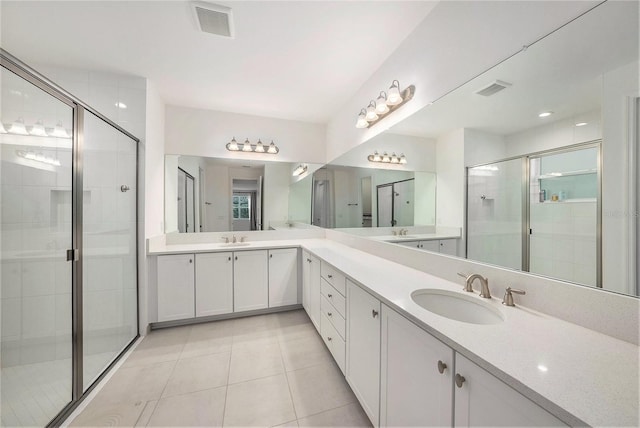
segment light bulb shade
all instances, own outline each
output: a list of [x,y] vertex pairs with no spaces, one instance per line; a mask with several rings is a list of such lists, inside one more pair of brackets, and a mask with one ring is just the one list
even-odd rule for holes
[[275,145],[273,141],[272,141],[269,146],[267,150],[267,153],[273,154],[277,154],[279,152],[279,148]]
[[41,121],[37,121],[35,125],[34,124],[29,132],[30,135],[39,136],[47,136],[47,134],[45,130],[45,128]]
[[61,122],[58,122],[50,136],[58,138],[70,138],[70,137],[65,128],[63,127]]
[[9,130],[9,133],[21,135],[28,135],[28,133],[24,124],[24,122],[22,118],[20,118],[15,121],[12,124]]
[[391,162],[391,158],[389,156],[385,151],[382,156],[381,162],[385,163],[389,163]]
[[387,96],[385,92],[381,91],[379,96],[376,101],[376,111],[379,115],[388,113],[389,112],[389,108],[387,105]]
[[253,149],[248,139],[247,138],[243,144],[242,152],[252,152],[253,150]]
[[400,160],[396,155],[395,153],[392,153],[392,155],[390,159],[390,163],[395,164],[399,164],[399,160]]
[[361,128],[366,128],[370,125],[366,119],[366,110],[362,109],[358,117],[356,124],[356,128],[363,129]]
[[370,122],[377,120],[379,116],[376,112],[376,105],[374,101],[371,101],[369,105],[366,110],[366,120]]
[[233,137],[231,141],[228,143],[226,145],[227,150],[232,151],[239,151],[239,147],[237,142],[235,139],[235,137]]
[[405,164],[407,163],[407,160],[404,154],[401,154],[399,161],[399,163],[404,165]]
[[400,93],[399,84],[398,80],[394,80],[391,86],[388,91],[386,104],[389,106],[394,106],[400,104],[403,100],[402,96]]
[[7,134],[7,131],[2,123],[0,123],[0,134]]
[[264,146],[260,139],[259,139],[257,143],[256,144],[255,149],[254,151],[258,153],[264,153],[265,151]]

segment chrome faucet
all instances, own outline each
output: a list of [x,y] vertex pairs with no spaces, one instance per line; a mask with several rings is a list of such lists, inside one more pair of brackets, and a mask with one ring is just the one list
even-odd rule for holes
[[229,243],[229,237],[225,236],[221,237],[221,240],[224,240],[225,243]]
[[235,235],[233,235],[232,240],[233,243],[237,243],[237,239]]
[[405,236],[407,235],[408,229],[401,228],[399,232],[399,235]]
[[481,290],[479,296],[485,298],[491,298],[490,291],[488,285],[488,279],[479,274],[475,274],[467,275],[462,273],[458,273],[458,275],[465,278],[466,280],[465,286],[463,290],[467,292],[473,292],[473,283],[477,278],[481,284]]

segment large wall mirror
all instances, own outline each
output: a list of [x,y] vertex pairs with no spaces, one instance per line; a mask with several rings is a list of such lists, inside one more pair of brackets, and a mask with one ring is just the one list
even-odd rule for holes
[[435,147],[436,201],[436,225],[462,228],[458,255],[483,262],[630,295],[638,295],[638,244],[639,218],[638,129],[640,118],[638,2],[606,2],[459,88],[395,126],[378,138],[405,137],[431,141]]
[[368,235],[379,233],[370,229],[415,226],[426,226],[426,231],[435,227],[436,203],[435,145],[431,139],[386,133],[356,147],[315,172],[313,176],[313,199],[312,206],[313,224],[320,227],[348,229],[357,228],[370,228],[369,231],[353,231]]
[[214,158],[178,155],[165,155],[165,232],[191,233],[264,230],[286,228],[299,223],[310,224],[311,218],[312,173],[322,165],[314,164]]

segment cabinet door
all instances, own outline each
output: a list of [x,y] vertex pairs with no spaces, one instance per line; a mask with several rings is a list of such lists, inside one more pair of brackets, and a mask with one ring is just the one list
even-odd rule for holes
[[415,248],[420,248],[421,241],[403,241],[401,242],[394,242],[397,244],[408,247]]
[[426,241],[420,241],[420,249],[428,251],[436,252],[440,252],[440,248],[439,241],[437,240],[428,240]]
[[164,255],[158,256],[157,269],[158,321],[167,321],[193,318],[195,313],[194,307],[195,303],[194,294],[194,258],[193,254],[187,254],[185,255]]
[[377,426],[379,421],[380,361],[380,302],[351,281],[347,280],[347,369],[346,378],[352,389],[373,425]]
[[455,256],[457,256],[457,240],[455,239],[447,239],[445,240],[441,240],[439,241],[440,245],[440,253]]
[[304,265],[306,269],[304,275],[305,284],[303,287],[303,305],[306,303],[305,309],[317,331],[320,332],[321,298],[321,281],[320,260],[316,257],[308,253],[306,253]]
[[303,307],[309,315],[310,312],[310,303],[309,296],[310,298],[311,276],[311,264],[312,260],[310,255],[307,251],[303,251],[302,256],[303,257],[302,264],[302,276],[303,274],[302,283],[302,303]]
[[288,249],[283,249],[269,250],[269,308],[288,305],[293,305],[298,303],[298,289],[297,249],[292,248]]
[[455,388],[455,410],[454,421],[456,427],[487,426],[567,426],[545,410],[461,355],[456,354],[456,380],[458,375],[463,376],[464,380],[459,387],[457,382]]
[[452,426],[453,373],[453,350],[386,306],[382,304],[381,375],[380,426]]
[[234,312],[268,308],[268,277],[267,254],[267,250],[257,250],[255,251],[248,251],[234,252]]
[[233,255],[230,251],[220,253],[210,253],[196,254],[195,259],[195,316],[197,317],[224,314],[233,312]]

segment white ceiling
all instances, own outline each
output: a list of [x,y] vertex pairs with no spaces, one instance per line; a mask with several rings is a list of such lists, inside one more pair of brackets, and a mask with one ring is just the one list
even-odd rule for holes
[[[488,71],[440,99],[393,127],[390,132],[397,134],[434,138],[454,129],[472,128],[500,135],[507,135],[562,119],[574,118],[582,113],[599,109],[601,104],[602,82],[603,73],[638,60],[639,44],[638,2],[608,2]],[[512,83],[510,87],[487,98],[473,93],[497,79]],[[537,117],[541,111],[554,111],[553,115],[544,119]]]
[[328,1],[215,1],[233,9],[235,39],[230,39],[199,32],[188,1],[1,1],[1,47],[25,62],[122,73],[146,77],[156,84],[165,102],[176,105],[320,123],[328,121],[334,111],[345,103],[436,5],[435,1],[378,1],[374,2]]

